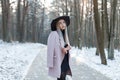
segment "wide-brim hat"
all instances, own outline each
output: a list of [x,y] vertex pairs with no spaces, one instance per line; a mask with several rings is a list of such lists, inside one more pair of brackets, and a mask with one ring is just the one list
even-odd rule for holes
[[56,31],[57,30],[56,25],[58,21],[62,19],[65,20],[67,27],[68,27],[70,23],[70,19],[69,16],[61,16],[57,18],[52,20],[51,25],[51,29],[52,31]]

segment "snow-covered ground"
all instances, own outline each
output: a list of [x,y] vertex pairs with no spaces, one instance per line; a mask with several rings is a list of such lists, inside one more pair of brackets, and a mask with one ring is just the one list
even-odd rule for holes
[[[37,43],[16,43],[18,42],[11,43],[7,43],[0,41],[0,80],[23,80],[23,79],[27,73],[28,70],[33,61],[38,54],[39,52],[40,54],[41,50],[47,46]],[[95,54],[96,48],[89,48],[91,49],[83,48],[82,50],[78,50],[78,49],[73,47],[71,51],[71,56],[75,58],[78,64],[80,63],[84,63],[88,65],[90,67],[97,70],[98,71],[106,76],[110,77],[113,80],[120,80],[120,51],[119,53],[116,49],[115,52],[115,60],[106,60],[108,61],[108,65],[102,65],[100,61],[100,57],[99,56],[95,56]]]
[[23,79],[25,76],[28,70],[34,59],[40,51],[40,47],[41,48],[45,45],[34,43],[16,43],[18,42],[11,43],[7,43],[0,41],[0,80],[23,80]]
[[[81,63],[81,62],[86,64],[90,67],[96,70],[106,76],[112,79],[113,80],[120,80],[120,51],[119,53],[116,49],[115,52],[115,60],[111,60],[107,59],[107,65],[102,65],[101,63],[100,56],[95,56],[96,48],[89,48],[91,49],[86,48],[82,48],[82,50],[80,50],[76,48],[73,47],[71,51],[72,55],[72,57],[75,57],[78,64]],[[104,51],[107,53],[106,50]],[[107,54],[105,55],[107,56]]]

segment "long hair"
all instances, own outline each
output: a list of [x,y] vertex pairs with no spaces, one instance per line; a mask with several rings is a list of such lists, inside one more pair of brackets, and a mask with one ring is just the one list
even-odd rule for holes
[[61,30],[63,36],[64,42],[65,40],[65,30]]

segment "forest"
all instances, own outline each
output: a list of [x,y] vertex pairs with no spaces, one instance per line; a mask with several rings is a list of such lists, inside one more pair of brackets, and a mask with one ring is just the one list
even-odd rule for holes
[[82,49],[82,47],[90,48],[92,47],[96,47],[96,51],[95,55],[100,55],[101,61],[101,63],[107,65],[106,57],[104,49],[108,49],[107,50],[108,59],[113,60],[115,59],[114,54],[114,49],[116,49],[120,52],[120,0],[52,0],[49,5],[46,0],[0,0],[0,39],[6,42],[12,42],[17,41],[21,43],[27,42],[40,43],[47,44],[47,40],[48,36],[51,31],[50,26],[52,19],[53,19],[59,16],[66,15],[70,16],[71,22],[70,26],[68,28],[68,33],[71,45],[80,48],[78,49]]

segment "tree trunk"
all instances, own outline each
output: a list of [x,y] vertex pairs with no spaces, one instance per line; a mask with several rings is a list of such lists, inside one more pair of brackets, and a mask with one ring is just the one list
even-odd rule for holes
[[66,5],[66,15],[68,15],[68,8],[67,7],[68,6],[67,2],[68,4],[67,0],[65,0]]
[[100,54],[101,62],[102,64],[107,65],[106,56],[105,57],[104,46],[104,42],[103,38],[102,29],[100,27],[100,23],[98,9],[98,4],[97,0],[93,0],[94,8],[94,14],[95,26],[97,39],[98,47]]
[[[106,47],[108,46],[108,39],[110,39],[108,38],[109,37],[109,24],[108,24],[108,14],[107,14],[107,0],[103,0],[104,29],[105,29],[104,31],[106,31],[104,33],[105,42],[106,44],[105,45]],[[107,46],[106,45],[107,45]]]
[[3,36],[2,34],[3,40],[4,41],[10,42],[10,39],[11,37],[9,33],[10,33],[9,28],[10,30],[10,5],[9,0],[1,0],[2,12],[2,28]]
[[[77,23],[77,2],[78,1],[74,0],[74,33],[75,31],[74,36],[74,42],[76,48],[77,46],[77,32],[78,28]],[[75,27],[76,27],[76,28],[75,29]]]
[[3,40],[4,41],[6,41],[6,33],[7,32],[6,29],[7,31],[6,26],[5,23],[6,25],[6,21],[5,18],[6,20],[5,13],[5,9],[6,11],[5,6],[5,0],[1,0],[2,12],[2,30],[3,36],[2,34]]
[[22,33],[21,24],[21,7],[19,6],[21,6],[20,2],[22,1],[20,0],[18,0],[17,9],[17,17],[16,15],[17,19],[17,26],[16,24],[17,28],[17,33],[16,37],[17,35],[17,40],[21,42],[22,42],[22,35],[21,31]]
[[99,51],[98,46],[96,50],[96,55],[99,56]]
[[36,34],[35,36],[36,32],[36,6],[35,8],[36,4],[36,1],[38,0],[35,0],[33,13],[32,18],[32,38],[33,42],[36,42]]
[[115,33],[114,35],[115,23],[115,16],[116,12],[117,0],[112,0],[112,1],[111,5],[112,3],[111,7],[111,12],[110,16],[111,14],[110,21],[110,31],[109,40],[108,53],[108,59],[109,59],[113,60],[114,58],[114,37]]
[[25,18],[27,13],[28,5],[28,1],[24,0],[23,3],[23,10],[22,14],[23,12],[22,17],[22,21],[21,22],[22,32],[23,30],[22,35],[22,42],[25,42],[26,38],[26,29],[27,29],[25,25]]
[[[40,39],[41,41],[45,41],[43,40],[43,29],[44,29],[44,16],[45,16],[45,8],[43,8],[43,12],[42,12],[42,18],[41,17],[40,30],[39,31],[40,31],[40,34],[41,36],[40,36]],[[42,34],[42,35],[41,34]]]

